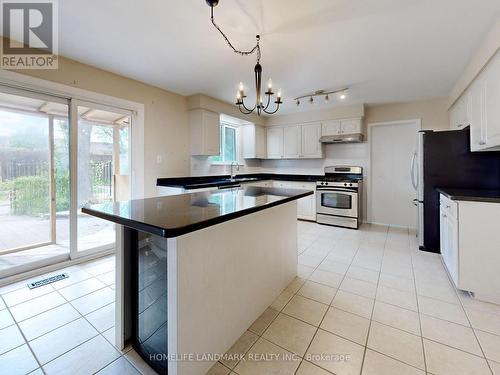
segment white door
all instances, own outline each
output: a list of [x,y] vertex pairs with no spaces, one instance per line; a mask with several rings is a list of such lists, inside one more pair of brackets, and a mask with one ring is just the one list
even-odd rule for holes
[[283,157],[283,128],[279,127],[274,128],[267,128],[267,159],[279,159]]
[[310,124],[302,126],[302,151],[301,155],[305,158],[322,158],[321,145],[319,140],[321,136],[321,124],[319,123],[317,124]]
[[417,228],[417,209],[412,202],[415,192],[411,182],[411,175],[410,166],[413,154],[417,148],[417,133],[420,129],[420,120],[415,120],[407,121],[373,124],[369,126],[369,136],[371,148],[371,177],[369,182],[368,205],[368,217],[371,222],[413,228]]
[[299,158],[301,154],[300,153],[300,133],[301,127],[298,125],[294,126],[290,126],[284,127],[284,150],[283,155],[284,153],[284,158]]

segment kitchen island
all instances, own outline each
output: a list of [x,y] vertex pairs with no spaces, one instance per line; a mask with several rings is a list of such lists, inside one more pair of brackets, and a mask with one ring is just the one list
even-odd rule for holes
[[281,292],[297,274],[297,240],[296,201],[314,192],[305,190],[251,187],[238,188],[96,205],[84,208],[82,212],[117,223],[116,342],[122,348],[129,342],[147,363],[159,373],[184,375],[205,374],[221,354],[225,353],[238,338]]

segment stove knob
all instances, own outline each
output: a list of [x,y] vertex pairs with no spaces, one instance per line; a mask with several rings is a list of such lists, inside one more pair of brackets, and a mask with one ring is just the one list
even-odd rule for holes
[[321,182],[321,185],[324,185],[324,182]]
[[349,186],[353,186],[353,184],[351,183],[349,183]]
[[344,186],[347,186],[347,183],[344,183]]

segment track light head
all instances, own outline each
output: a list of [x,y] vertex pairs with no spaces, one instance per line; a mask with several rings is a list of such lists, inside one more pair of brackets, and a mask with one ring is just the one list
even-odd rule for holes
[[214,7],[218,5],[219,0],[206,0],[207,5],[208,5],[213,8]]

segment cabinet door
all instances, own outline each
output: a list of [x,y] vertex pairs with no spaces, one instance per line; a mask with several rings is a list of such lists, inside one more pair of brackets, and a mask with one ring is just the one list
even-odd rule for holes
[[220,118],[219,114],[214,113],[207,111],[203,111],[202,114],[203,138],[204,144],[204,155],[219,155],[220,151]]
[[301,154],[300,133],[301,128],[298,124],[293,126],[287,126],[283,128],[284,134],[284,153],[283,151],[284,158],[299,158]]
[[485,95],[485,89],[484,80],[480,76],[469,89],[471,100],[470,116],[471,146],[471,151],[477,151],[483,149],[486,143],[485,124],[485,103],[484,99]]
[[458,258],[459,254],[458,243],[458,226],[457,219],[449,215],[445,210],[441,209],[440,214],[440,235],[441,253],[443,260],[450,275],[456,286],[458,285],[459,270],[458,266],[459,266]]
[[339,135],[340,133],[340,120],[330,120],[322,123],[322,133],[320,133],[324,136]]
[[498,54],[490,63],[484,72],[485,98],[484,96],[485,120],[485,129],[486,135],[485,134],[486,148],[491,148],[496,147],[497,150],[500,145],[500,54]]
[[255,144],[256,158],[257,158],[261,159],[266,157],[266,135],[265,130],[263,127],[259,126],[255,126]]
[[348,119],[344,120],[341,120],[341,134],[352,134],[361,133],[361,119]]
[[311,195],[306,197],[302,198],[297,201],[297,216],[299,219],[310,220],[316,220],[316,204],[315,195]]
[[321,124],[313,124],[303,125],[301,128],[302,132],[301,157],[308,158],[322,158],[322,149],[321,144],[319,140],[321,136]]
[[278,159],[283,158],[283,128],[279,127],[269,127],[266,132],[267,138],[267,159]]

